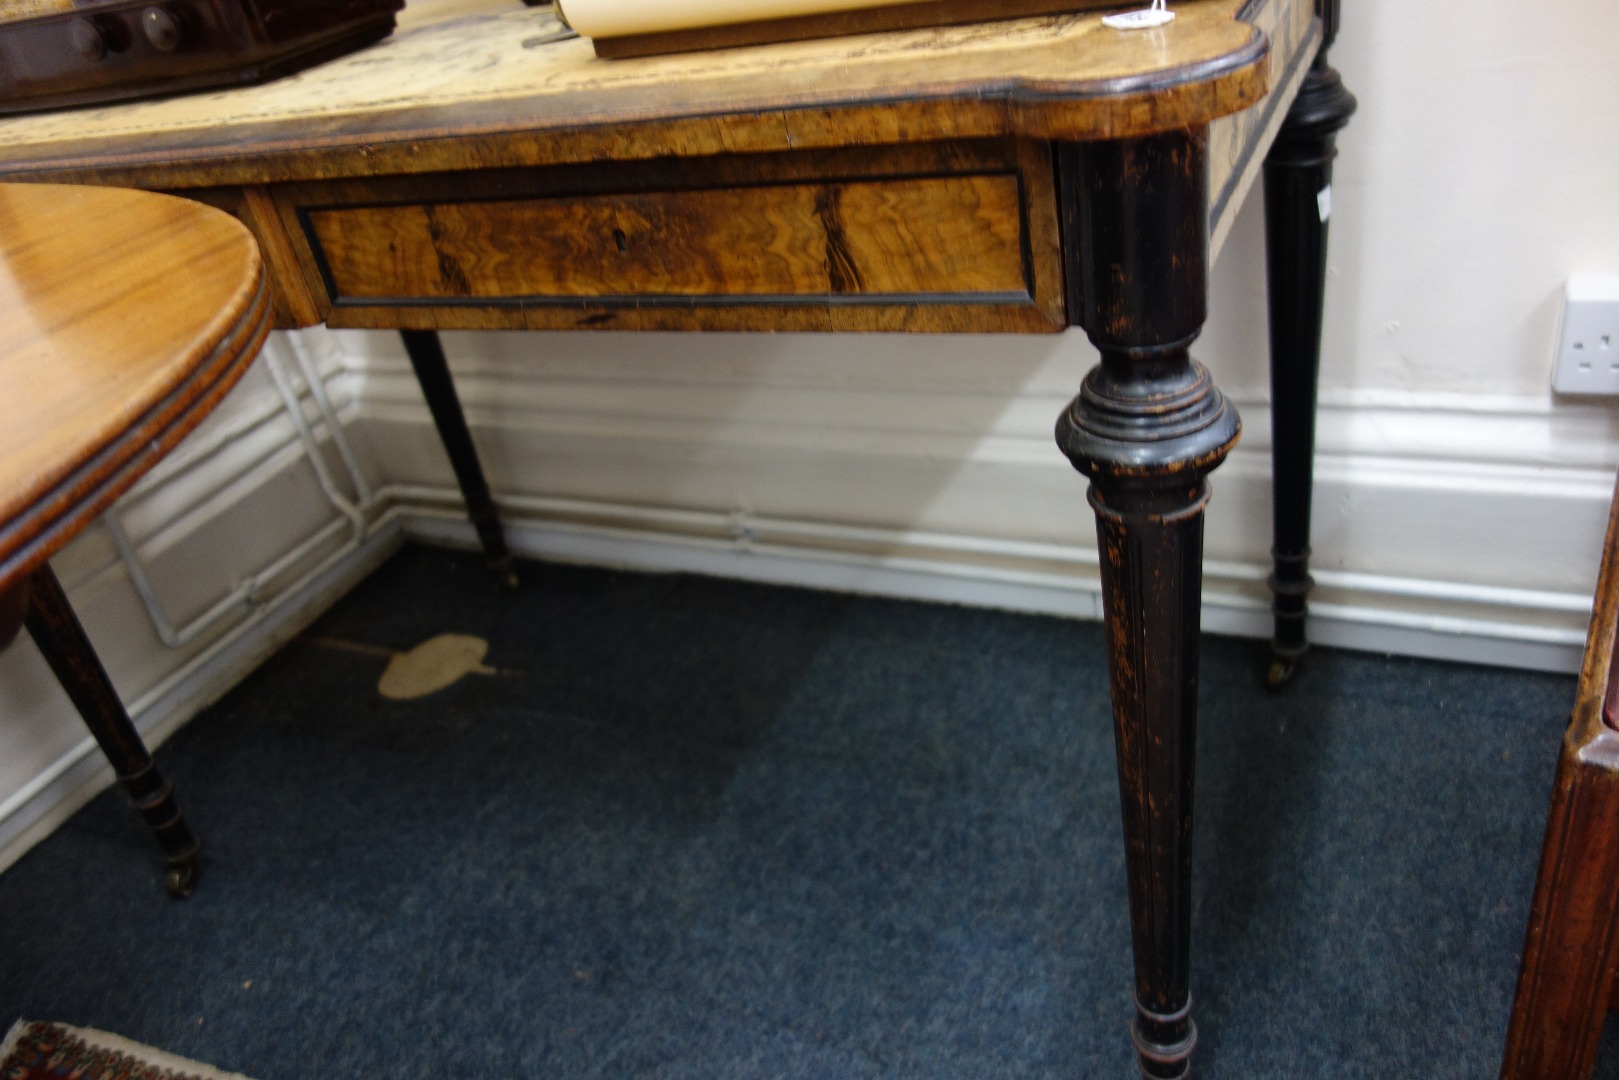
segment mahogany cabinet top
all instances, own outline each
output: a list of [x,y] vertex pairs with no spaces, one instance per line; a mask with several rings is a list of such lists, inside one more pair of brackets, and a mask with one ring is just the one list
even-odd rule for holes
[[1083,140],[1132,136],[1200,124],[1255,104],[1267,90],[1269,37],[1244,19],[1251,0],[1177,0],[1175,21],[1157,30],[1121,31],[1105,27],[1093,12],[631,60],[601,60],[584,39],[555,40],[559,26],[547,8],[525,8],[513,0],[411,0],[398,33],[377,46],[270,84],[156,101],[13,118],[0,122],[0,175],[156,187],[187,187],[514,166],[1004,136]]
[[228,215],[198,203],[153,193],[59,185],[0,184],[0,592],[41,564],[203,418],[254,356],[268,331],[269,301],[261,258],[248,231]]

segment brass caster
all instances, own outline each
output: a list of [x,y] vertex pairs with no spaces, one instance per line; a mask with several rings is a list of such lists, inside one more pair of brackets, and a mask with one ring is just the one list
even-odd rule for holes
[[164,878],[164,888],[171,898],[178,900],[188,898],[193,892],[198,874],[198,865],[196,856],[192,855],[182,861],[170,865]]
[[501,587],[508,591],[516,591],[520,586],[520,582],[515,570],[514,560],[509,554],[496,559],[490,560],[487,565]]
[[1273,691],[1278,690],[1291,680],[1296,668],[1296,660],[1292,658],[1273,657],[1269,665],[1266,676],[1266,682],[1269,689]]

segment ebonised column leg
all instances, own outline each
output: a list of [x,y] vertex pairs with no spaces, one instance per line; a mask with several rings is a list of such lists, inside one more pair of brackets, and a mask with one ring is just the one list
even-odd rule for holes
[[1187,351],[1205,321],[1207,273],[1207,132],[1200,129],[1127,141],[1064,148],[1061,155],[1072,304],[1102,358],[1057,424],[1058,443],[1076,467],[1091,478],[1089,498],[1097,518],[1132,924],[1137,1014],[1131,1032],[1145,1078],[1186,1077],[1196,1034],[1189,1012],[1190,870],[1203,518],[1208,492],[1205,477],[1228,453],[1240,434],[1238,415]]
[[434,331],[402,330],[401,336],[466,503],[468,516],[480,538],[487,564],[504,586],[514,589],[518,583],[512,558],[505,543],[496,507],[493,501],[452,380],[438,334]]
[[1269,582],[1274,595],[1275,627],[1267,681],[1274,689],[1290,678],[1297,660],[1306,650],[1307,595],[1314,583],[1308,572],[1315,424],[1332,175],[1336,132],[1346,125],[1357,104],[1325,59],[1336,25],[1336,2],[1326,0],[1322,11],[1327,36],[1264,164],[1264,176],[1271,355],[1274,570]]
[[28,580],[25,626],[112,765],[131,802],[153,833],[169,866],[164,887],[178,899],[191,894],[197,875],[199,846],[174,801],[172,789],[157,768],[119,698],[49,565],[34,572]]

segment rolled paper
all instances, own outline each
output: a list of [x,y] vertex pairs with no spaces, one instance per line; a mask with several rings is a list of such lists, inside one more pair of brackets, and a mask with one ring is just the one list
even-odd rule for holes
[[682,30],[809,15],[817,15],[921,1],[917,0],[566,0],[565,20],[574,30],[590,38],[610,38]]

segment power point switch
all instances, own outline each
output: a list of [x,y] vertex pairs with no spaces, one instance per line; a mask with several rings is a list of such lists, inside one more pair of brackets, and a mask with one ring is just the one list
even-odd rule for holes
[[1619,276],[1579,275],[1567,280],[1552,383],[1554,392],[1565,394],[1619,396]]

